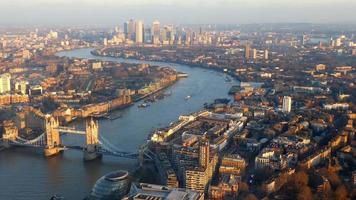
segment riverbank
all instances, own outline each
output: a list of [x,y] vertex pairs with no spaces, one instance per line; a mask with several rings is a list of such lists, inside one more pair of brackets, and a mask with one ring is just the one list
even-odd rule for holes
[[[242,82],[242,80],[233,72],[229,71],[225,72],[224,70],[225,68],[223,67],[208,65],[192,63],[187,62],[178,60],[174,60],[162,59],[164,60],[158,59],[145,59],[146,61],[161,62],[163,63],[166,62],[178,64],[185,65],[192,67],[196,67],[205,69],[209,70],[213,70],[219,72],[227,74],[233,78],[237,81]],[[139,57],[135,56],[128,57],[124,57],[109,55],[103,55],[100,53],[99,53],[101,50],[97,48],[96,49],[91,51],[90,53],[95,56],[108,57],[115,58],[128,59],[132,59],[141,60]]]

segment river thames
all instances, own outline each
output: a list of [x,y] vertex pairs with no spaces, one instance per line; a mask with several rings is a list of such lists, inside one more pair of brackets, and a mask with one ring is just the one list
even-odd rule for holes
[[[62,56],[120,62],[133,63],[146,63],[152,65],[172,67],[181,72],[187,73],[189,77],[180,80],[172,86],[166,89],[172,92],[172,95],[151,104],[151,106],[146,108],[138,108],[137,106],[140,102],[132,106],[116,112],[115,114],[119,114],[123,116],[115,120],[99,120],[100,133],[113,144],[124,151],[137,152],[138,147],[142,144],[146,142],[148,135],[156,128],[168,126],[172,122],[177,121],[178,117],[183,114],[188,114],[202,109],[205,102],[211,103],[215,98],[227,98],[228,91],[232,85],[237,84],[234,80],[231,82],[225,82],[225,75],[220,72],[178,64],[146,61],[127,59],[103,57],[94,56],[90,54],[91,49],[79,49],[57,53],[58,56]],[[131,170],[137,165],[136,161],[108,156],[104,156],[101,161],[87,162],[82,162],[82,152],[78,151],[66,151],[62,154],[58,156],[50,158],[45,158],[41,151],[25,148],[13,148],[0,152],[0,199],[13,200],[24,200],[26,199],[47,200],[54,194],[58,194],[68,199],[82,199],[89,194],[92,187],[96,180],[110,171],[121,169]],[[81,144],[84,143],[84,138],[77,136],[64,136],[63,140],[65,145]],[[75,126],[81,126],[80,122],[76,122]],[[192,96],[189,100],[184,99],[187,96]]]

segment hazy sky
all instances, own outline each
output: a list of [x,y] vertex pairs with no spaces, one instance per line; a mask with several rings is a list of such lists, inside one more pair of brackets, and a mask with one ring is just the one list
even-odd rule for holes
[[298,22],[333,23],[356,23],[356,0],[0,0],[0,24],[5,25],[11,24],[22,25],[98,25],[111,25],[120,24],[130,18],[141,19],[150,24],[152,20],[157,19],[165,23],[186,24],[209,23],[218,23],[222,24],[227,23],[237,24],[246,23],[255,23]]

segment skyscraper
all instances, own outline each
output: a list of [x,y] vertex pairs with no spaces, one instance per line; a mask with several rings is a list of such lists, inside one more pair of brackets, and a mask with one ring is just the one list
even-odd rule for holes
[[292,112],[291,111],[292,98],[289,96],[284,96],[283,99],[282,111],[286,113]]
[[144,28],[144,42],[147,43],[152,43],[153,35],[152,37],[152,32],[151,28]]
[[246,44],[245,49],[245,56],[246,60],[250,59],[250,50],[251,52],[250,45],[248,44]]
[[264,54],[264,59],[267,60],[269,59],[269,53],[267,49],[265,49]]
[[154,22],[153,20],[152,27],[152,35],[158,37],[160,36],[160,22],[156,20]]
[[124,23],[124,33],[126,40],[129,36],[129,21],[128,21]]
[[130,19],[128,23],[128,39],[133,40],[135,40],[135,31],[136,33],[135,21],[132,19]]
[[252,57],[254,61],[257,57],[257,49],[254,48],[252,51]]
[[152,27],[152,43],[155,44],[159,44],[160,42],[161,33],[160,26],[160,22],[156,20],[154,22],[153,20]]
[[11,75],[9,73],[5,73],[5,74],[0,75],[0,93],[4,93],[12,91],[11,90],[11,84],[10,86]]
[[137,22],[136,20],[135,26],[136,24],[135,29],[135,41],[137,44],[141,44],[143,43],[144,33],[144,29],[143,22],[139,20]]

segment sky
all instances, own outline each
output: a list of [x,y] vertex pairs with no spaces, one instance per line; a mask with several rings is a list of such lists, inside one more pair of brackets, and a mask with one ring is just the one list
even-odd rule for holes
[[119,25],[131,18],[136,19],[140,19],[147,23],[157,19],[163,23],[180,24],[238,24],[261,23],[356,23],[356,0],[0,0],[0,25],[91,25],[106,26]]

